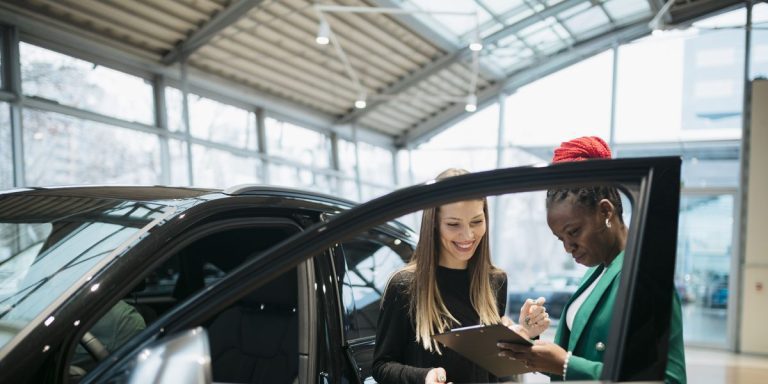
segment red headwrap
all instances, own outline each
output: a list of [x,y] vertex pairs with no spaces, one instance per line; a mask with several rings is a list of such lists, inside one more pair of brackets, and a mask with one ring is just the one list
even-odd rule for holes
[[611,159],[611,151],[606,142],[602,139],[596,136],[585,136],[561,143],[560,147],[555,149],[552,163],[556,163],[570,161],[577,161],[593,159]]

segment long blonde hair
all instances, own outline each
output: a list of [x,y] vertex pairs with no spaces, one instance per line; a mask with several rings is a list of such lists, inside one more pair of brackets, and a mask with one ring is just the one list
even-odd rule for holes
[[[439,206],[423,210],[419,241],[410,261],[402,270],[411,273],[408,292],[410,299],[409,313],[415,324],[416,342],[421,343],[425,350],[441,352],[438,345],[432,340],[432,336],[450,329],[452,323],[460,324],[446,307],[437,286],[436,276],[440,249]],[[482,324],[488,325],[500,322],[496,296],[491,285],[491,275],[503,273],[491,264],[488,229],[467,265],[470,276],[470,301]],[[436,179],[440,180],[445,178],[470,173],[465,170],[452,168],[441,173]],[[483,198],[483,211],[487,226],[489,217],[487,200]],[[461,324],[467,326],[471,324]]]

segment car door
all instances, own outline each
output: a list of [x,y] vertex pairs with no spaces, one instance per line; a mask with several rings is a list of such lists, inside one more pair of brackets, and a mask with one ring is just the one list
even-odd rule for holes
[[[633,204],[629,236],[625,253],[622,276],[615,304],[616,312],[610,329],[601,378],[608,381],[633,380],[662,380],[666,364],[676,242],[681,162],[679,158],[647,158],[592,161],[496,170],[460,176],[399,190],[361,205],[314,226],[254,258],[208,289],[189,299],[189,303],[166,315],[146,331],[143,339],[135,342],[133,348],[100,367],[97,374],[85,378],[87,382],[105,381],[117,371],[128,369],[142,348],[159,339],[199,326],[205,326],[212,316],[278,277],[335,246],[396,218],[427,208],[452,202],[511,193],[520,193],[581,185],[610,184],[619,187]],[[323,356],[324,350],[310,347],[307,365],[308,372],[301,383],[342,383],[351,380],[339,366],[338,356]],[[320,325],[310,337],[310,343],[317,343],[319,339],[342,346],[346,345],[342,324],[344,320],[338,316],[339,325]],[[317,280],[308,289],[326,293],[334,281]],[[318,366],[317,361],[330,361],[327,367]],[[323,279],[333,279],[326,275],[318,276]],[[306,299],[314,298],[309,291]]]

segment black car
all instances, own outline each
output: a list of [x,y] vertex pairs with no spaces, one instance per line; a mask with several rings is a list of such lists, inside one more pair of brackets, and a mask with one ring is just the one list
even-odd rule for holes
[[153,187],[108,187],[29,189],[0,194],[0,329],[0,382],[101,383],[152,382],[360,383],[369,381],[379,298],[391,272],[404,265],[416,242],[411,231],[391,220],[424,208],[460,200],[594,182],[617,184],[632,201],[634,211],[619,296],[621,300],[607,348],[603,380],[633,379],[661,380],[666,364],[666,335],[672,290],[679,193],[679,158],[598,161],[507,169],[472,174],[406,188],[353,208],[348,201],[322,195],[277,188],[243,187],[223,191]]

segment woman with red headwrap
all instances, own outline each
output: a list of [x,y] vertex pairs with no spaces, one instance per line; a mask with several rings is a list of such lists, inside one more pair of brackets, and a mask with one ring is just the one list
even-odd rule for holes
[[[553,343],[537,342],[533,347],[523,347],[512,344],[498,343],[502,355],[523,361],[530,367],[549,374],[553,380],[596,380],[600,378],[603,367],[603,357],[614,310],[613,305],[618,291],[628,230],[622,218],[623,208],[618,190],[611,186],[593,186],[548,190],[546,199],[547,221],[550,228],[577,263],[590,267],[578,288],[565,307]],[[680,299],[675,292],[673,302],[668,359],[665,374],[665,383],[686,383]],[[611,150],[600,137],[581,137],[561,144],[554,152],[553,163],[597,159],[611,159]]]

